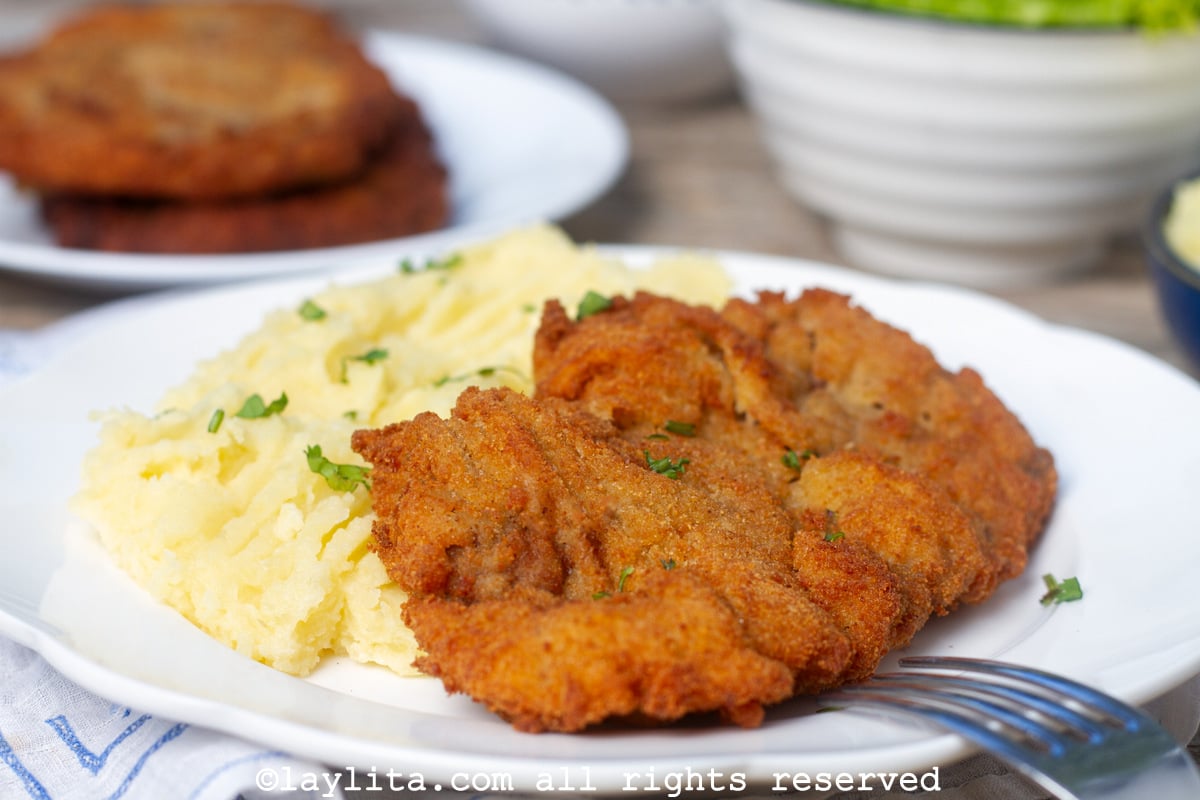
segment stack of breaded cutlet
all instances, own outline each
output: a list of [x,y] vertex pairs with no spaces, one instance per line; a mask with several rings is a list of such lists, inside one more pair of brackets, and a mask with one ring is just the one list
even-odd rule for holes
[[283,2],[204,2],[92,7],[56,29],[30,50],[0,59],[0,167],[39,198],[43,218],[61,246],[111,251],[163,253],[234,253],[333,246],[409,235],[442,227],[448,218],[447,175],[416,103],[393,87],[385,73],[367,60],[357,42],[324,12]]

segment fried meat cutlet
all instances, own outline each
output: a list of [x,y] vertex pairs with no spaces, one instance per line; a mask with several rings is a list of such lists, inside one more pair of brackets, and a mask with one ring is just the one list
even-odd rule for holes
[[869,676],[888,649],[904,645],[930,617],[987,597],[999,581],[1018,573],[1050,510],[1055,490],[1054,463],[972,372],[949,373],[907,335],[880,323],[839,295],[814,289],[791,301],[769,292],[754,302],[732,301],[722,313],[645,294],[615,301],[609,310],[576,322],[555,302],[548,303],[534,348],[536,395],[527,399],[508,390],[466,390],[448,420],[432,414],[353,437],[353,447],[373,464],[374,546],[390,575],[409,595],[405,615],[424,651],[418,666],[528,730],[577,730],[613,716],[671,720],[693,711],[718,711],[739,724],[756,724],[768,704]]
[[[615,715],[639,714],[669,720],[693,710],[719,710],[740,721],[760,718],[762,705],[791,695],[796,671],[833,679],[850,655],[846,639],[801,590],[789,567],[791,525],[786,514],[752,483],[739,503],[648,470],[642,450],[600,420],[555,400],[535,401],[507,389],[484,391],[467,389],[448,421],[426,413],[405,424],[355,434],[354,447],[373,463],[372,490],[380,518],[394,522],[377,527],[377,549],[394,580],[411,591],[404,615],[426,654],[418,664],[452,688],[479,697],[524,729],[577,729]],[[676,686],[662,677],[674,673],[690,677]],[[638,666],[653,663],[659,678],[648,677]],[[523,624],[486,625],[489,617]],[[803,634],[780,637],[779,627]]]
[[1052,454],[1037,445],[1016,416],[987,388],[978,372],[968,368],[952,373],[942,368],[927,348],[915,342],[908,334],[880,321],[842,295],[812,289],[793,302],[773,293],[764,293],[756,304],[733,299],[723,315],[763,342],[768,360],[791,373],[788,381],[793,404],[802,415],[845,438],[833,443],[840,449],[852,448],[917,475],[942,490],[969,518],[982,539],[990,561],[966,599],[976,601],[991,593],[997,583],[1020,574],[1027,560],[1027,552],[1048,517],[1057,490]]
[[381,153],[372,160],[363,173],[346,181],[269,196],[205,202],[190,202],[51,195],[42,198],[39,211],[60,246],[103,251],[186,254],[223,254],[328,247],[407,236],[440,228],[448,220],[449,206],[446,171],[437,157],[432,138],[414,102],[406,98],[395,98],[402,117]]
[[324,13],[283,2],[217,2],[101,6],[83,12],[27,51],[0,59],[0,166],[21,183],[39,191],[143,197],[211,199],[281,191],[346,178],[362,170],[372,154],[386,141],[396,121],[397,109],[388,79]]

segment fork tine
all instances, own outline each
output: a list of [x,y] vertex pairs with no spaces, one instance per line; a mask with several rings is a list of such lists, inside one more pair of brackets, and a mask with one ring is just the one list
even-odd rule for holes
[[1067,678],[1040,670],[1008,664],[969,658],[932,656],[901,657],[900,664],[905,667],[914,666],[932,669],[973,671],[1002,676],[1028,683],[1069,699],[1084,706],[1097,710],[1119,721],[1129,730],[1134,730],[1145,725],[1145,717],[1138,711],[1103,693]]
[[[881,687],[865,684],[857,686],[848,686],[818,698],[822,704],[836,705],[842,703],[866,707],[890,716],[919,716],[963,737],[1015,765],[1028,774],[1033,775],[1025,765],[1036,751],[1030,747],[1020,744],[1016,738],[991,726],[979,714],[986,714],[977,704],[972,715],[960,696],[937,698],[936,692],[901,689],[897,686]],[[1001,708],[1001,713],[1018,728],[1026,721]],[[1048,753],[1052,745],[1050,741],[1040,738]]]
[[[1191,756],[1148,715],[1069,679],[1016,665],[957,658],[901,658],[902,667],[922,666],[932,671],[878,676],[870,683],[848,686],[817,699],[823,705],[845,704],[895,716],[918,716],[987,749],[1043,789],[1072,800],[1144,800],[1193,800],[1200,795],[1200,772]],[[1082,720],[1089,739],[1076,736],[1075,724]],[[964,673],[986,673],[978,679]]]
[[1017,709],[1030,709],[1050,721],[1093,742],[1101,740],[1108,728],[1094,718],[1081,713],[1043,695],[1006,684],[954,677],[937,673],[907,672],[875,675],[872,680],[926,691],[942,691],[955,690],[993,700],[999,700]]

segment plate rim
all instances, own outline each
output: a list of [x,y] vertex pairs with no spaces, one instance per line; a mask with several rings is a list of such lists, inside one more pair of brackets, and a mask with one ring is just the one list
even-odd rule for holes
[[[814,260],[727,250],[649,245],[602,245],[601,250],[635,261],[669,253],[698,252],[724,262],[732,275],[745,263],[804,269],[821,276],[834,276],[840,287],[844,282],[857,286],[875,286],[884,291],[937,293],[984,303],[987,307],[1055,336],[1066,336],[1085,343],[1086,347],[1117,351],[1197,394],[1200,390],[1182,371],[1120,340],[1043,320],[1027,310],[979,292],[938,283],[913,283],[856,272]],[[176,301],[219,297],[229,292],[285,287],[300,293],[333,280],[331,276],[294,276],[194,291],[177,290],[120,300],[67,319],[40,332],[63,353],[71,341],[115,316],[122,317],[139,306],[151,309]],[[125,695],[113,699],[135,701],[147,685],[119,672],[114,672],[56,639],[53,633],[10,614],[0,590],[0,631],[41,653],[55,667],[86,688],[116,685]],[[411,760],[414,753],[377,742],[365,742],[239,707],[238,719],[248,717],[286,737],[296,754],[318,757],[318,753],[303,746],[305,739],[321,741],[320,757],[327,761],[331,752],[348,755],[391,751]],[[975,748],[949,734],[929,734],[914,741],[909,747],[890,747],[859,754],[880,765],[920,769],[963,757]],[[146,710],[178,718],[183,707],[185,717],[227,732],[247,734],[221,724],[219,717],[229,709],[218,702],[195,697],[158,686],[149,685],[157,707]],[[533,774],[529,771],[546,765],[545,759],[456,753],[445,753],[448,767],[467,758],[482,759],[487,768],[505,768],[514,773]],[[1141,696],[1124,698],[1142,703],[1200,670],[1200,639],[1188,640],[1194,647],[1179,664],[1179,674],[1171,674],[1170,684],[1138,689]],[[787,760],[775,752],[755,759],[742,753],[729,756],[729,761],[761,773],[764,763],[776,767]],[[370,265],[335,276],[338,283],[354,282],[382,274],[383,266]],[[636,769],[639,762],[623,759],[616,771]],[[663,764],[660,755],[645,764]],[[279,737],[265,739],[278,744]],[[428,758],[428,750],[417,754]]]

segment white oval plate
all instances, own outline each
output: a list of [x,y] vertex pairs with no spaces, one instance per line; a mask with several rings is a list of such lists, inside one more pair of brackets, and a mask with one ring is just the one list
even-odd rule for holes
[[117,254],[58,247],[39,220],[36,201],[15,188],[8,176],[0,174],[0,269],[84,287],[123,291],[231,281],[326,269],[383,257],[419,256],[444,248],[461,239],[488,235],[521,223],[562,219],[597,198],[616,180],[628,159],[628,136],[623,122],[609,103],[579,81],[540,65],[477,47],[373,30],[364,37],[364,50],[400,88],[419,102],[450,175],[452,218],[445,229],[415,236],[332,248],[230,255]]
[[[505,775],[516,788],[533,789],[540,775],[610,791],[647,784],[651,773],[712,770],[770,786],[775,772],[852,773],[947,766],[970,750],[959,738],[851,713],[813,715],[811,702],[801,699],[772,709],[763,727],[752,730],[697,724],[650,730],[606,729],[578,735],[523,735],[462,697],[447,698],[436,679],[397,677],[380,669],[334,660],[303,681],[272,670],[223,648],[130,583],[66,508],[77,487],[76,466],[97,435],[88,411],[123,404],[148,411],[164,390],[189,374],[196,360],[233,344],[272,308],[293,306],[325,284],[311,277],[126,300],[52,329],[40,343],[55,353],[37,371],[0,390],[0,553],[0,631],[37,650],[69,677],[116,702],[243,736],[330,764],[418,773],[432,786],[465,772]],[[1058,460],[1062,491],[1054,517],[1024,576],[1004,585],[987,603],[932,622],[906,651],[1017,660],[1084,680],[1134,703],[1150,700],[1200,671],[1200,616],[1194,613],[1195,576],[1200,565],[1200,505],[1190,501],[1200,480],[1200,387],[1181,373],[1123,344],[1084,332],[1053,326],[997,301],[956,288],[894,283],[808,262],[718,252],[743,292],[821,285],[849,292],[865,307],[931,345],[945,366],[973,365]],[[1080,578],[1084,600],[1052,608],[1040,606],[1041,574]],[[649,258],[652,248],[615,248],[634,262]],[[381,272],[371,269],[353,272],[355,280]]]

